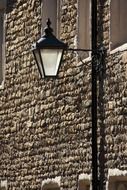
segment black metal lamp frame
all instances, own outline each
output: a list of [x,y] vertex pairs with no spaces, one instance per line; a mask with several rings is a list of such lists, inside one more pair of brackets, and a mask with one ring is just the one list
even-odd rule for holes
[[[44,35],[34,44],[33,44],[32,48],[33,54],[35,58],[41,78],[51,77],[56,77],[59,71],[59,70],[62,60],[64,52],[67,48],[67,44],[66,44],[63,42],[57,39],[53,34],[53,29],[50,27],[51,23],[50,19],[48,19],[47,22],[47,26],[44,30]],[[46,50],[51,49],[53,50],[58,49],[62,50],[62,54],[56,75],[51,75],[47,76],[45,72],[45,71],[42,58],[41,55],[41,49],[45,49]],[[38,56],[40,61],[40,65],[38,62],[37,57],[35,52],[38,52]],[[42,70],[43,72],[44,77],[42,75]],[[41,65],[41,69],[40,67]]]

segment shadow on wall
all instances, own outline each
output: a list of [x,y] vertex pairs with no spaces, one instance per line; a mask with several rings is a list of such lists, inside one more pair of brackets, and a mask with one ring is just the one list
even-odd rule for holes
[[[100,189],[103,190],[105,189],[106,181],[106,160],[105,156],[106,154],[105,145],[106,147],[105,137],[106,133],[105,128],[106,127],[104,122],[105,118],[105,113],[104,98],[105,92],[104,87],[104,83],[106,76],[106,64],[105,57],[107,57],[106,53],[105,51],[101,61],[102,67],[101,72],[99,74],[99,81],[98,86],[99,84],[98,101],[98,110],[100,122],[99,124],[100,132],[100,137],[99,158],[99,181]],[[104,0],[100,0],[99,5],[101,8],[99,12],[99,17],[98,24],[99,28],[98,30],[100,31],[103,31],[103,18],[104,6],[105,2]],[[103,46],[104,38],[103,33],[104,32],[101,32],[100,36],[99,34],[99,42],[103,48]]]
[[6,5],[7,9],[6,7],[6,13],[8,13],[12,11],[16,6],[17,2],[17,0],[6,0],[7,2],[7,7]]

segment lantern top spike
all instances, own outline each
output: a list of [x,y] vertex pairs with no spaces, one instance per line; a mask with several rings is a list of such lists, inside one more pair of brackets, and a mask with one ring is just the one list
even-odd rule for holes
[[49,18],[48,17],[47,24],[48,28],[50,28],[51,22]]
[[44,28],[45,35],[49,36],[53,35],[53,29],[51,27],[51,22],[49,18],[48,18],[46,23],[47,25],[48,26]]

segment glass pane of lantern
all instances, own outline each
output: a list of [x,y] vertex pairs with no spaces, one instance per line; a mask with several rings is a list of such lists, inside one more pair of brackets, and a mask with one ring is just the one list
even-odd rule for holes
[[34,54],[37,64],[41,77],[44,77],[43,69],[42,64],[42,62],[40,58],[40,51],[38,50],[34,50]]
[[59,66],[61,58],[63,51],[62,49],[43,49],[42,51],[41,49],[41,54],[43,63],[44,71],[46,76],[56,76],[57,74],[57,73]]

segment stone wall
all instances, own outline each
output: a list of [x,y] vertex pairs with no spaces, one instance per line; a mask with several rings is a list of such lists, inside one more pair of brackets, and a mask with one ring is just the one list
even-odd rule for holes
[[[127,130],[126,125],[127,127],[127,108],[126,110],[127,102],[127,52],[125,48],[121,47],[118,50],[110,51],[110,1],[100,1],[100,7],[103,7],[99,12],[99,31],[103,31],[103,33],[99,35],[98,39],[101,44],[102,40],[106,50],[105,57],[103,61],[103,72],[101,72],[99,76],[98,87],[98,108],[99,112],[98,113],[99,135],[100,141],[99,150],[100,169],[99,167],[100,173],[101,185],[106,182],[107,178],[107,174],[110,168],[113,169],[118,169],[118,171],[124,171],[126,176],[127,164],[127,155],[126,151],[127,147],[127,140],[126,136]],[[116,173],[112,176],[119,176],[118,172],[114,172]]]
[[[7,7],[6,42],[6,73],[5,86],[4,90],[0,91],[0,116],[1,136],[0,141],[1,145],[0,174],[1,179],[7,179],[9,189],[41,189],[41,185],[42,181],[48,178],[54,178],[57,176],[61,176],[61,187],[71,189],[76,189],[77,185],[77,180],[78,174],[90,172],[90,166],[89,161],[91,160],[90,149],[90,124],[91,120],[90,111],[91,97],[89,83],[90,83],[90,65],[83,65],[83,63],[76,63],[75,57],[72,53],[68,53],[61,68],[58,78],[57,80],[47,79],[41,80],[38,73],[32,54],[30,50],[32,43],[36,41],[40,36],[41,27],[40,2],[38,1],[23,1],[9,2]],[[70,45],[72,43],[75,36],[76,26],[76,1],[63,1],[61,23],[61,30],[62,38],[69,41]],[[88,68],[89,72],[84,72]]]
[[[91,84],[91,66],[90,62],[85,63],[76,61],[78,60],[73,53],[67,53],[61,66],[59,76],[55,80],[51,79],[45,79],[41,80],[37,70],[33,56],[30,50],[32,43],[36,41],[40,36],[41,30],[41,13],[39,0],[12,0],[8,2],[7,9],[6,34],[6,72],[4,89],[0,91],[0,180],[7,180],[8,189],[33,189],[31,190],[41,189],[42,181],[59,176],[61,177],[60,184],[62,189],[76,190],[78,185],[78,176],[83,173],[87,174],[91,174]],[[98,12],[101,16],[98,21],[99,25],[99,36],[98,41],[103,43],[107,50],[105,56],[103,69],[98,78],[98,137],[101,183],[105,182],[108,171],[108,168],[117,168],[126,170],[126,128],[127,122],[126,118],[127,112],[126,108],[127,102],[127,69],[126,52],[118,52],[110,55],[109,49],[109,6],[108,1],[103,1]],[[77,19],[77,0],[63,0],[61,11],[61,37],[65,42],[69,41],[69,45],[72,47],[77,30],[76,25]]]

